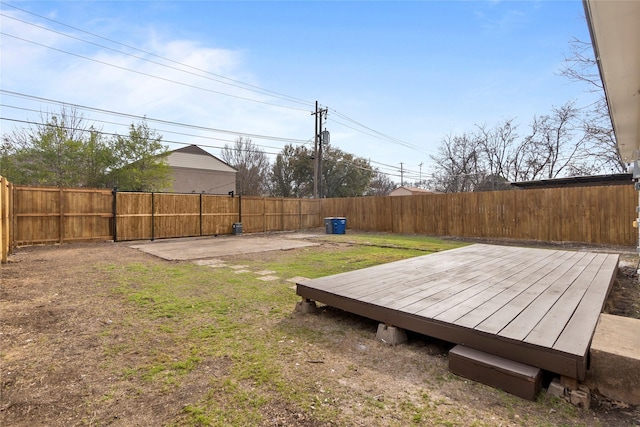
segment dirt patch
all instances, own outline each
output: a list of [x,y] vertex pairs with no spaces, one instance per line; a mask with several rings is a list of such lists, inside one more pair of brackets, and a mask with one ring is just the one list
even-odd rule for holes
[[[143,366],[151,355],[162,351],[170,361],[175,350],[185,344],[148,334],[153,319],[132,323],[134,307],[113,290],[120,286],[104,272],[104,265],[116,266],[133,262],[151,266],[171,263],[130,248],[124,244],[103,243],[19,248],[0,272],[0,425],[25,426],[123,425],[132,426],[187,424],[184,409],[196,401],[216,398],[225,391],[211,386],[225,378],[233,362],[225,357],[205,357],[171,389],[128,373],[121,366]],[[282,346],[281,363],[288,381],[308,381],[308,388],[317,398],[308,408],[324,406],[336,408],[336,421],[318,419],[313,412],[289,401],[276,399],[262,406],[262,426],[401,425],[394,413],[420,407],[426,401],[435,402],[429,411],[443,415],[440,423],[416,410],[414,425],[531,425],[529,421],[545,419],[548,425],[631,425],[640,422],[640,415],[635,408],[619,408],[609,402],[591,411],[576,412],[562,403],[525,402],[479,384],[453,378],[447,371],[447,353],[449,344],[411,333],[409,345],[393,348],[374,341],[375,322],[328,307],[321,307],[318,316],[284,315],[272,328],[282,335],[274,345]],[[633,266],[622,267],[607,306],[610,313],[638,317],[640,294]],[[285,250],[225,258],[225,260],[273,260],[288,254]],[[311,338],[304,342],[292,342],[285,332],[301,329],[309,331]],[[320,251],[343,250],[347,245],[323,244],[313,249]]]
[[[120,245],[98,244],[55,247],[36,247],[19,249],[1,270],[2,288],[0,303],[0,323],[2,335],[2,366],[0,420],[2,425],[28,426],[41,425],[92,425],[120,419],[141,419],[140,425],[162,425],[176,406],[187,403],[190,395],[206,392],[208,383],[204,374],[213,369],[218,369],[221,362],[213,360],[204,361],[191,375],[188,387],[165,396],[161,390],[145,389],[145,385],[115,374],[109,365],[108,349],[114,349],[129,339],[132,331],[105,334],[119,320],[126,318],[130,308],[109,291],[116,284],[105,282],[102,274],[93,267],[98,264],[131,262],[156,263],[157,259]],[[141,387],[144,391],[139,400],[120,399],[119,394],[122,390]],[[142,348],[129,354],[129,358],[141,358],[148,349]]]
[[612,288],[604,310],[607,313],[627,317],[636,318],[640,319],[640,283],[638,279],[637,267],[628,265],[620,265],[618,269],[617,279]]

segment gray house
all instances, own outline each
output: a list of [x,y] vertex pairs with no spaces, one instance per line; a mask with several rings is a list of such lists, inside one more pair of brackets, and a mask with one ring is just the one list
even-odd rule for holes
[[236,190],[236,178],[237,170],[216,157],[195,145],[190,146],[170,151],[167,157],[167,162],[171,169],[173,183],[172,188],[164,190],[180,193],[201,193],[226,195]]

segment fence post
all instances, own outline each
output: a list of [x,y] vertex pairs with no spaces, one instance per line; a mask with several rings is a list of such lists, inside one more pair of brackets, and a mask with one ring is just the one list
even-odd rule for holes
[[114,186],[112,191],[113,197],[112,204],[113,218],[112,233],[114,242],[117,242],[117,191],[117,187]]
[[9,253],[13,252],[13,247],[15,246],[16,238],[17,221],[15,207],[14,203],[16,202],[16,186],[9,182],[9,219],[11,223],[9,231]]
[[9,225],[8,223],[10,219],[9,214],[9,192],[10,186],[6,178],[0,176],[0,259],[0,263],[6,263],[8,259],[8,254],[10,250],[11,246],[9,231]]
[[202,193],[200,193],[199,198],[199,225],[200,230],[199,233],[201,237],[203,234],[203,220],[202,222],[203,214],[203,204]]
[[61,186],[59,189],[59,242],[62,246],[64,239],[64,200],[63,189]]
[[8,182],[8,215],[10,223],[8,223],[6,229],[8,240],[8,254],[11,254],[15,245],[15,236],[16,224],[15,209],[14,205],[15,201],[15,188],[14,183]]
[[155,237],[155,215],[154,217],[155,212],[154,193],[155,192],[151,192],[151,241],[154,241]]

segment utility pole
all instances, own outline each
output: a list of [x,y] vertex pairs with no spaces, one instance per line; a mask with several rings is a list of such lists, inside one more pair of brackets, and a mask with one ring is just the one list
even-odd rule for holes
[[423,163],[422,161],[419,165],[420,170],[419,177],[420,187],[422,188],[423,184],[422,186],[422,174],[421,170],[422,170]]
[[315,115],[315,125],[314,148],[314,190],[313,197],[315,198],[322,197],[322,147],[323,143],[322,138],[322,116],[324,113],[325,119],[328,112],[328,108],[318,110],[318,101],[316,101],[315,108],[315,112],[310,114]]
[[315,122],[314,145],[314,177],[313,181],[314,185],[313,194],[313,198],[318,198],[318,165],[319,161],[318,156],[318,140],[319,136],[318,129],[318,100],[315,103],[315,112],[311,114],[314,115]]
[[[326,194],[326,190],[324,187],[322,179],[322,173],[323,151],[323,147],[328,147],[330,140],[330,135],[328,130],[325,129],[320,131],[320,136],[319,141],[320,139],[319,150],[319,168],[320,172],[319,181],[319,197],[324,198]],[[325,109],[325,119],[326,117],[327,109]],[[320,127],[322,130],[322,123]]]
[[401,167],[400,169],[401,177],[401,186],[404,186],[403,177],[403,164],[402,162],[400,163]]

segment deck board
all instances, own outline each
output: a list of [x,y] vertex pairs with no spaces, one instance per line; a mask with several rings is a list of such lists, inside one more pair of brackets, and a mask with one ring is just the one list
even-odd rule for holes
[[[593,316],[594,312],[601,312],[606,301],[608,293],[615,280],[615,273],[611,277],[610,270],[617,270],[618,259],[613,257],[608,257],[603,264],[591,283],[581,302],[576,309],[573,315],[554,344],[553,348],[560,351],[568,352],[586,342],[590,343],[598,321],[598,317]],[[609,281],[608,287],[603,284]]]
[[[475,328],[482,331],[493,334],[497,334],[513,321],[518,316],[535,302],[537,298],[554,285],[558,286],[558,281],[563,280],[567,281],[567,274],[578,274],[580,266],[578,263],[584,258],[585,253],[576,253],[575,255],[558,266],[552,273],[537,281],[507,304],[498,310],[490,316],[483,322]],[[543,308],[541,306],[535,307],[530,310]]]
[[[558,274],[557,269],[561,266],[570,258],[574,256],[574,253],[563,251],[559,255],[553,254],[554,258],[548,261],[548,256],[541,261],[545,263],[540,269],[534,269],[531,275],[521,278],[506,289],[484,302],[479,301],[477,306],[470,307],[470,311],[460,318],[453,321],[457,325],[463,327],[475,328],[482,323],[486,321],[491,317],[509,316],[507,311],[518,312],[516,298],[520,298],[520,295],[528,292],[532,294],[536,294],[536,289],[542,289],[546,287],[545,283],[551,283],[548,281],[553,280],[553,276]],[[494,321],[501,325],[505,324],[505,320],[494,319]],[[520,304],[521,309],[526,306],[522,298]]]
[[[575,264],[573,268],[566,273],[542,292],[537,295],[530,304],[503,328],[496,332],[501,336],[512,339],[523,341],[541,320],[548,314],[550,310],[573,283],[581,283],[577,281],[584,269],[590,267],[590,263],[593,257],[588,254]],[[575,307],[565,307],[566,310],[573,310]]]
[[549,251],[549,253],[541,257],[534,263],[529,265],[525,268],[521,269],[515,274],[508,277],[502,280],[489,281],[489,286],[477,293],[469,296],[466,300],[462,301],[457,305],[435,316],[437,320],[454,323],[460,326],[473,327],[485,320],[488,315],[496,311],[496,309],[503,306],[528,285],[527,278],[533,277],[533,274],[551,266],[548,259],[549,258],[557,255],[557,251]]
[[508,261],[518,257],[518,252],[516,250],[505,257],[486,260],[486,252],[484,255],[484,262],[476,263],[452,270],[445,271],[444,274],[439,274],[435,277],[429,276],[427,280],[423,280],[421,285],[408,288],[405,297],[393,300],[388,302],[383,300],[386,307],[401,310],[412,313],[425,308],[431,303],[439,301],[443,299],[452,292],[459,291],[476,283],[483,280],[492,274],[491,271]]
[[444,311],[460,309],[461,303],[469,298],[469,296],[477,294],[496,284],[490,279],[497,276],[508,278],[513,276],[527,264],[526,255],[521,255],[512,259],[502,259],[502,265],[492,268],[484,270],[483,274],[470,281],[465,282],[461,286],[457,284],[440,293],[442,298],[432,302],[423,303],[421,310],[416,313],[420,315],[435,318]]
[[297,293],[304,298],[312,299],[376,320],[459,344],[565,375],[582,379],[586,371],[588,350],[598,317],[614,280],[619,255],[477,244],[465,247],[297,283]]
[[547,311],[544,316],[526,337],[526,341],[541,346],[552,347],[570,320],[592,281],[602,265],[606,255],[600,253],[592,261],[581,273],[572,284],[556,301]]

